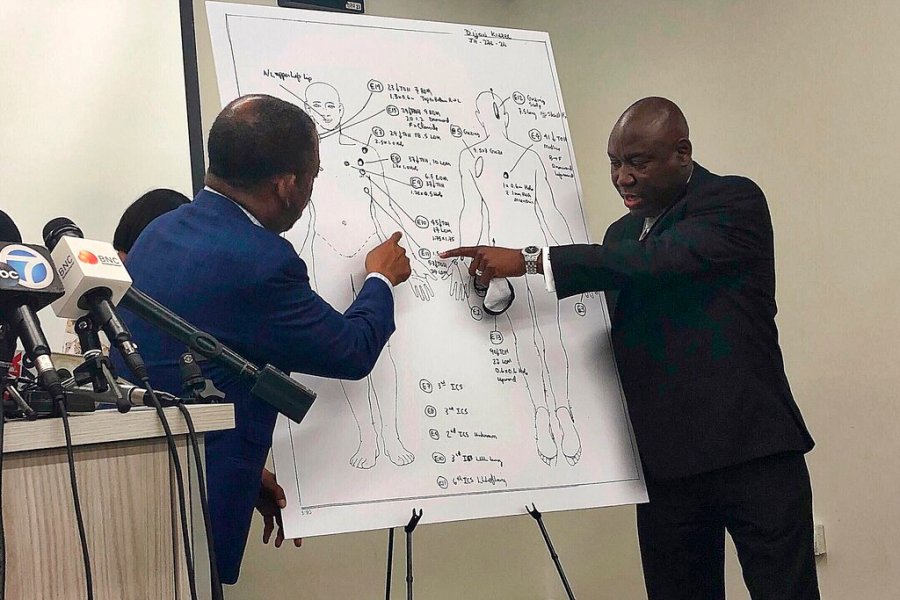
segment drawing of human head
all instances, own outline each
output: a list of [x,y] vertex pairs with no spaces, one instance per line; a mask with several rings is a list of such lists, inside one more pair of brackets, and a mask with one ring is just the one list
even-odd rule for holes
[[505,133],[509,123],[509,115],[504,105],[504,101],[500,99],[492,90],[483,92],[476,97],[476,117],[487,135],[494,133]]
[[305,99],[308,112],[314,120],[320,131],[330,131],[335,129],[340,125],[344,112],[344,107],[340,100],[340,96],[337,90],[329,84],[322,82],[311,83],[306,89]]

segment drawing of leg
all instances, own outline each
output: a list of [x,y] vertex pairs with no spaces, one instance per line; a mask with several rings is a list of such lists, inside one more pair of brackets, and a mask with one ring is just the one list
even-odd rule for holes
[[[549,364],[565,364],[564,369],[560,367],[563,381],[555,398],[555,411],[559,424],[561,435],[561,449],[568,463],[573,467],[580,460],[582,453],[582,445],[572,410],[568,384],[568,370],[569,366],[559,320],[559,307],[556,303],[549,329],[547,355]],[[554,356],[559,358],[553,360]]]
[[405,466],[411,464],[416,456],[404,446],[400,438],[397,419],[398,409],[398,381],[396,365],[392,356],[390,343],[385,349],[374,370],[373,374],[379,382],[379,387],[372,385],[370,389],[370,401],[373,411],[374,420],[380,433],[383,448],[389,459],[397,466]]
[[340,384],[349,404],[356,423],[359,435],[359,444],[357,450],[349,461],[352,466],[361,469],[368,469],[374,466],[380,453],[378,447],[375,421],[370,399],[368,378],[362,381],[351,381],[341,380]]
[[[538,455],[545,464],[550,465],[555,464],[558,455],[558,451],[554,434],[551,425],[550,411],[542,393],[536,400],[536,392],[532,388],[533,372],[522,359],[529,354],[520,353],[519,340],[508,311],[503,316],[506,320],[513,339],[513,346],[516,362],[520,369],[532,405],[534,420],[535,439]],[[532,346],[527,342],[525,346]]]
[[545,315],[538,312],[530,286],[527,291],[529,308],[534,328],[534,344],[540,358],[541,378],[546,404],[554,408],[554,416],[558,423],[560,436],[560,448],[568,464],[574,466],[580,460],[582,452],[581,440],[576,427],[569,399],[568,380],[568,360],[559,324],[559,309],[556,303],[552,313]]

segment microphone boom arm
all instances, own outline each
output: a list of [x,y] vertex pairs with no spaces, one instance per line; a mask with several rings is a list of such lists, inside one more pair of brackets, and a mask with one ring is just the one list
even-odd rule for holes
[[138,317],[185,344],[195,353],[216,362],[254,384],[250,391],[252,395],[269,404],[298,424],[308,411],[316,397],[316,393],[270,365],[266,365],[261,369],[226,346],[222,345],[215,337],[198,329],[132,285],[119,303]]

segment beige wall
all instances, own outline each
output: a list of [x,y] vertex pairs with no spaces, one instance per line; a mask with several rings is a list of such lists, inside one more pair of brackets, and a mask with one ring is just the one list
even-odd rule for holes
[[[178,3],[125,0],[41,0],[0,0],[0,207],[14,218],[25,242],[41,243],[42,228],[52,217],[67,216],[79,224],[88,238],[111,239],[122,210],[132,201],[153,187],[169,187],[191,195],[191,187]],[[48,308],[39,314],[53,348],[61,348],[63,325]]]
[[[696,159],[717,172],[746,174],[757,181],[768,196],[776,234],[779,323],[789,379],[818,445],[809,458],[814,488],[816,520],[825,525],[829,553],[819,564],[823,595],[828,599],[862,598],[876,600],[898,597],[900,560],[889,544],[900,535],[897,499],[900,488],[900,411],[897,400],[900,317],[896,299],[900,290],[900,245],[891,234],[900,223],[897,195],[900,171],[896,166],[900,128],[900,2],[665,1],[518,0],[514,5],[513,26],[548,30],[551,34],[593,227],[597,236],[623,209],[608,181],[604,153],[609,127],[628,103],[645,95],[665,95],[680,103],[690,121]],[[736,564],[732,562],[729,591],[740,590]]]

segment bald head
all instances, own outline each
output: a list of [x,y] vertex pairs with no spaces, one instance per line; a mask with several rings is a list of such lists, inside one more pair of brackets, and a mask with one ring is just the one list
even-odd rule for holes
[[651,135],[664,137],[675,143],[681,138],[689,138],[689,130],[687,122],[680,108],[673,101],[660,97],[649,97],[640,100],[629,106],[619,118],[613,130],[635,129],[646,135]]
[[645,217],[658,215],[680,196],[684,189],[693,167],[691,146],[687,121],[679,107],[673,101],[659,97],[649,97],[640,100],[629,106],[616,122],[610,135],[608,147],[612,181],[632,215]]
[[210,130],[208,142],[209,167],[206,179],[207,185],[229,197],[249,211],[269,230],[280,233],[293,226],[310,200],[314,180],[319,170],[318,137],[315,125],[309,116],[298,106],[271,96],[261,95],[242,96],[228,104],[217,117]]
[[235,188],[249,190],[274,176],[289,173],[296,174],[309,167],[317,151],[317,134],[314,123],[304,111],[294,104],[266,95],[250,95],[237,98],[228,104],[217,117],[210,130],[208,142],[209,172]]

